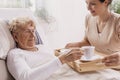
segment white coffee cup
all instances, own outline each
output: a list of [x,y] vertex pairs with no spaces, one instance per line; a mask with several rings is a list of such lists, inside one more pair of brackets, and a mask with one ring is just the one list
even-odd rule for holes
[[88,60],[92,59],[92,58],[94,55],[94,51],[95,47],[93,46],[84,46],[81,48],[84,52],[84,57]]

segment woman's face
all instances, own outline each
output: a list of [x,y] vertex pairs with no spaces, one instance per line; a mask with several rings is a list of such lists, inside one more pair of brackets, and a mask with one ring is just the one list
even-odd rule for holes
[[30,24],[26,25],[28,26],[23,27],[18,30],[20,32],[16,33],[15,38],[16,42],[17,42],[19,47],[23,49],[30,49],[31,47],[31,49],[35,47],[35,27]]
[[108,6],[107,1],[108,0],[106,0],[102,3],[98,0],[86,0],[87,7],[90,12],[93,16],[98,16],[101,15],[104,11],[105,13],[106,8],[107,10],[107,4]]

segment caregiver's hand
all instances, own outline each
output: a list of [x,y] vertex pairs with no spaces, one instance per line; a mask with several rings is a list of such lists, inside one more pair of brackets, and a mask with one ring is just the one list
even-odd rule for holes
[[116,54],[114,54],[107,56],[103,59],[103,64],[104,62],[106,66],[115,66],[120,65],[120,54],[114,53]]

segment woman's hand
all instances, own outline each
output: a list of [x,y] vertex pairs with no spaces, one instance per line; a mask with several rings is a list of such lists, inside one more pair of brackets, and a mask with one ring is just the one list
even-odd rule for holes
[[79,49],[72,49],[71,51],[66,54],[60,55],[59,57],[60,61],[64,64],[65,63],[74,61],[80,59],[83,54],[83,51]]
[[120,65],[120,54],[114,53],[116,54],[114,54],[107,56],[103,59],[103,64],[104,62],[106,66],[113,66]]

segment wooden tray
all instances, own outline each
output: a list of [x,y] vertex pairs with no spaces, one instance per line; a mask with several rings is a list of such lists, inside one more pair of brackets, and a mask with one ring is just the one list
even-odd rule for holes
[[79,60],[78,60],[74,62],[67,63],[71,68],[78,72],[84,72],[95,71],[105,69],[113,68],[117,69],[120,68],[120,64],[119,66],[109,66],[109,67],[104,65],[104,63],[102,63],[102,59],[98,59],[93,61],[87,62],[82,62]]
[[[112,68],[119,69],[120,69],[120,65],[118,66],[105,66],[103,62],[102,64],[102,59],[98,59],[88,62],[82,62],[79,60],[75,60],[77,61],[67,63],[70,67],[76,71],[81,73],[82,72],[86,72],[95,71],[99,70]],[[60,55],[60,49],[56,49],[58,50],[55,50],[55,55],[58,56]]]

